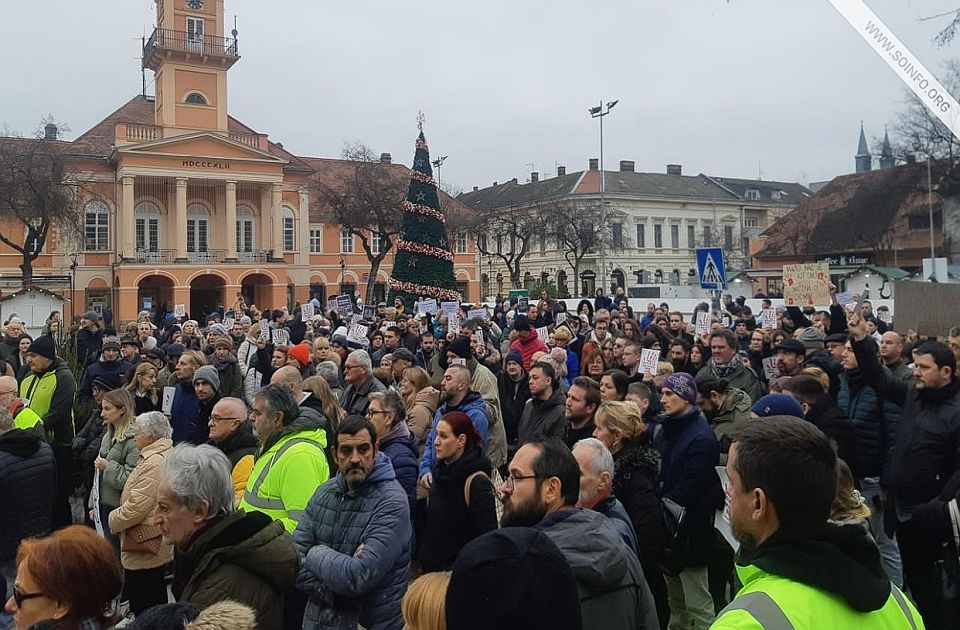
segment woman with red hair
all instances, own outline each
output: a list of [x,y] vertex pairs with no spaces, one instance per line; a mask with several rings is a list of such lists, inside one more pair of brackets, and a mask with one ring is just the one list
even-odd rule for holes
[[436,461],[433,470],[433,481],[427,501],[426,524],[420,555],[424,572],[450,570],[459,552],[467,543],[484,533],[497,528],[496,506],[491,474],[491,463],[482,450],[482,440],[469,416],[461,411],[450,411],[439,418],[435,439]]
[[107,611],[112,600],[120,593],[123,582],[123,571],[112,546],[88,527],[73,525],[57,531],[45,538],[23,540],[17,553],[17,573],[12,597],[6,602],[5,610],[13,616],[17,630],[37,629],[54,630],[95,630],[112,626],[115,621]]

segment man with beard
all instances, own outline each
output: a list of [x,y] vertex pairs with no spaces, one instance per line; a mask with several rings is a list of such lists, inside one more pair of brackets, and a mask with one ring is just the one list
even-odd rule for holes
[[326,433],[322,428],[325,419],[312,409],[300,406],[288,386],[272,384],[261,389],[255,396],[250,414],[254,432],[260,445],[243,497],[238,507],[248,512],[259,511],[283,523],[287,531],[292,533],[308,502],[318,487],[329,478],[329,470],[324,450],[327,445]]
[[712,629],[769,628],[921,628],[918,612],[900,590],[885,577],[877,549],[862,528],[827,524],[837,487],[836,456],[828,440],[815,426],[796,418],[781,416],[747,424],[732,444],[726,469],[729,478],[730,518],[732,533],[742,545],[736,569],[743,586],[735,600],[721,612]]
[[558,438],[562,436],[565,428],[564,415],[565,396],[560,388],[553,366],[548,363],[539,361],[530,366],[529,381],[531,397],[526,403],[518,426],[518,446],[528,442],[548,438]]
[[692,345],[694,341],[693,335],[687,332],[682,313],[678,311],[669,312],[669,331],[670,336],[676,339],[683,339]]
[[804,366],[804,361],[806,352],[806,348],[803,343],[795,339],[786,339],[774,348],[778,370],[781,376],[794,376],[799,375]]
[[374,424],[359,416],[348,416],[339,427],[334,445],[339,470],[336,476],[318,488],[310,500],[294,534],[294,542],[302,560],[296,586],[309,597],[303,621],[303,628],[376,628],[386,630],[401,630],[404,626],[401,603],[406,588],[410,559],[411,524],[407,495],[397,481],[390,459],[377,449],[378,437]]
[[659,629],[655,606],[636,554],[632,553],[606,517],[596,511],[575,508],[580,496],[580,470],[576,459],[567,447],[558,440],[528,443],[520,448],[509,465],[509,475],[502,486],[504,497],[503,527],[535,527],[545,533],[558,547],[573,571],[581,603],[582,624],[584,628],[611,630]]
[[638,545],[632,522],[622,503],[613,495],[612,490],[614,471],[614,460],[609,450],[599,439],[590,437],[578,441],[572,448],[572,452],[580,468],[580,489],[578,507],[594,510],[606,516],[630,549],[637,553]]
[[674,369],[674,373],[681,372],[687,373],[695,377],[698,369],[690,361],[690,353],[692,345],[685,340],[680,338],[671,340],[668,357],[670,362]]
[[591,378],[579,375],[573,382],[568,391],[565,406],[565,418],[566,422],[563,435],[563,441],[571,450],[578,441],[591,437],[595,429],[594,415],[601,402],[599,384]]

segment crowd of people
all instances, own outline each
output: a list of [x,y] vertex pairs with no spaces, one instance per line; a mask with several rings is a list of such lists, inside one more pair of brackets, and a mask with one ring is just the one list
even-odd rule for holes
[[802,628],[960,628],[960,388],[956,374],[960,329],[943,331],[942,341],[892,329],[866,302],[840,305],[831,286],[832,304],[824,311],[762,306],[763,317],[732,296],[698,306],[692,316],[653,302],[636,314],[623,293],[581,301],[575,311],[551,297],[498,299],[491,310],[435,302],[308,305],[262,311],[241,298],[200,318],[142,311],[135,322],[116,324],[89,310],[68,327],[56,313],[35,338],[15,316],[3,324],[0,352],[0,565],[10,594],[3,623],[21,628],[155,628],[173,618],[204,627],[421,630],[489,628],[611,629]]

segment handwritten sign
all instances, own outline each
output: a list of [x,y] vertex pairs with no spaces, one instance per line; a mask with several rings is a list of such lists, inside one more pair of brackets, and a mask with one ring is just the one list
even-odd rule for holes
[[762,359],[762,362],[764,374],[768,381],[780,376],[777,356],[773,356]]
[[525,297],[521,297],[518,299],[517,308],[518,312],[524,312],[524,313],[528,310],[529,306],[529,298]]
[[775,309],[769,308],[771,309],[762,309],[761,314],[763,329],[770,330],[775,329],[777,324],[777,314]]
[[831,302],[829,287],[830,280],[829,265],[825,263],[810,263],[806,264],[783,265],[783,283],[784,305],[797,307],[826,305]]
[[485,341],[482,330],[478,329],[473,335],[472,340],[474,344],[481,347],[485,346]]
[[466,366],[467,362],[466,363],[466,359],[459,357],[448,360],[449,365],[455,365]]
[[448,317],[448,331],[455,334],[459,334],[461,329],[460,318],[455,314],[450,314]]
[[656,375],[657,367],[660,354],[658,350],[652,349],[643,349],[641,352],[641,356],[638,371],[645,374]]
[[173,401],[175,394],[176,388],[172,386],[163,387],[162,408],[162,412],[168,415],[171,413]]
[[349,342],[360,343],[367,338],[368,331],[368,327],[361,324],[354,323],[356,324],[351,325],[348,331],[347,339]]
[[710,330],[710,322],[711,318],[709,312],[703,311],[698,311],[696,316],[695,329],[695,333],[698,338],[704,334],[708,333]]
[[186,308],[185,304],[177,304],[174,308],[174,315],[179,318],[184,318],[186,315]]
[[361,314],[356,314],[356,313],[351,316],[350,323],[353,324],[357,324],[364,320],[363,319]]
[[565,322],[567,319],[567,312],[557,312],[554,317],[555,323],[558,325]]
[[236,322],[237,321],[231,318],[225,318],[223,324],[226,329],[227,329],[228,333],[232,331],[235,325]]
[[337,302],[336,297],[332,297],[327,300],[326,305],[326,313],[328,314],[337,310]]
[[436,316],[438,309],[437,301],[433,298],[428,299],[424,299],[419,302],[419,312],[422,314],[430,314]]
[[549,332],[548,327],[544,326],[536,329],[537,335],[538,337],[544,344],[549,346],[550,344]]
[[301,306],[301,321],[306,322],[310,321],[314,314],[314,306],[310,302]]
[[290,338],[289,337],[289,332],[285,329],[280,328],[272,330],[271,335],[272,342],[274,346],[284,346],[289,345]]

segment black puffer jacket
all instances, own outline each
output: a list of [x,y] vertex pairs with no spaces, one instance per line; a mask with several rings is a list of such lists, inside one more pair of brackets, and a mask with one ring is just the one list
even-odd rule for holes
[[848,464],[855,478],[862,478],[862,473],[857,448],[856,432],[853,424],[842,409],[837,405],[829,395],[825,394],[816,400],[810,406],[805,418],[819,428],[836,446],[838,456]]
[[565,394],[558,387],[549,398],[544,400],[534,397],[527,401],[521,417],[518,429],[518,447],[528,442],[550,438],[562,438],[566,424],[565,415]]
[[613,494],[620,500],[630,517],[637,539],[641,558],[645,563],[658,561],[662,554],[665,541],[662,508],[657,492],[657,482],[660,466],[660,457],[657,452],[649,448],[638,439],[630,442],[613,455],[615,467],[613,486]]
[[433,471],[433,480],[427,505],[427,522],[420,552],[421,561],[425,572],[449,570],[462,547],[483,533],[497,528],[496,510],[491,483],[479,475],[472,480],[470,490],[470,504],[468,508],[465,501],[465,484],[468,477],[475,472],[481,471],[489,477],[491,470],[490,462],[477,445],[466,449],[461,457],[449,464],[441,461],[436,464]]
[[0,563],[12,562],[22,539],[49,534],[52,526],[53,506],[57,477],[53,449],[41,440],[35,432],[21,429],[13,429],[0,436]]
[[892,452],[896,430],[902,413],[900,408],[884,397],[878,395],[877,391],[865,383],[859,370],[840,374],[841,382],[837,405],[847,414],[854,426],[860,471],[862,477],[879,477]]
[[894,441],[894,450],[887,470],[884,475],[886,485],[900,505],[910,508],[926,503],[939,496],[947,482],[958,469],[957,453],[960,442],[960,386],[955,376],[947,386],[934,390],[920,390],[883,370],[875,354],[876,345],[871,339],[851,343],[862,373],[867,383],[883,393],[890,401],[901,406],[903,410]]

